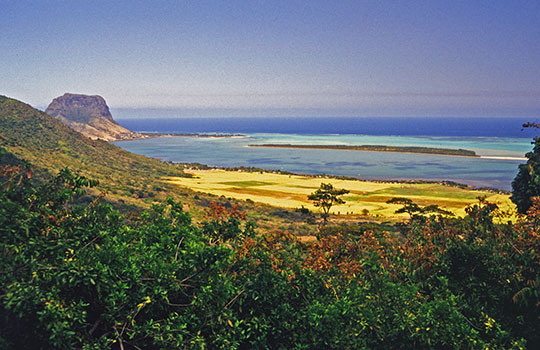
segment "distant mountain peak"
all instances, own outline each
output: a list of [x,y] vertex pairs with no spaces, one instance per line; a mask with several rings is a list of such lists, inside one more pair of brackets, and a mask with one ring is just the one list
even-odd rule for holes
[[86,95],[80,94],[67,93],[54,99],[49,105],[45,111],[47,114],[58,119],[75,130],[92,139],[102,139],[108,141],[112,141],[139,138],[143,136],[133,132],[121,126],[115,122],[112,116],[104,98],[98,95]]

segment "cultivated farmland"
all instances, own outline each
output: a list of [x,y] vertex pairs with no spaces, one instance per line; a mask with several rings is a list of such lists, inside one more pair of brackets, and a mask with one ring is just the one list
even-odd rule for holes
[[347,189],[351,192],[344,196],[345,204],[333,207],[331,213],[342,215],[367,215],[375,217],[395,217],[394,211],[401,206],[388,204],[385,202],[394,197],[406,197],[421,205],[437,205],[460,216],[465,214],[464,208],[478,201],[478,197],[485,197],[488,201],[497,203],[502,210],[514,209],[508,195],[452,186],[436,183],[378,182],[295,175],[286,175],[267,172],[244,172],[213,169],[211,170],[192,170],[186,171],[192,174],[192,178],[169,177],[165,179],[168,183],[184,186],[197,191],[209,193],[216,195],[254,201],[278,207],[291,208],[298,208],[303,206],[312,210],[317,210],[306,197],[318,188],[322,182],[331,183],[334,187]]

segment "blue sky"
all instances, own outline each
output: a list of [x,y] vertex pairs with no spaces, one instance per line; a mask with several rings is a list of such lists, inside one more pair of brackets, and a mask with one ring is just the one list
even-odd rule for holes
[[112,108],[136,114],[138,109],[167,109],[171,115],[254,116],[258,115],[353,116],[473,116],[538,117],[540,113],[540,1],[360,1],[230,1],[0,1],[0,94],[20,99],[35,106],[44,107],[55,97],[67,92],[102,95]]

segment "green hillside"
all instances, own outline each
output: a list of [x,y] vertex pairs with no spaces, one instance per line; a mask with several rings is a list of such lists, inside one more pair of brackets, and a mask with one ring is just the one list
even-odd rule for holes
[[211,202],[227,202],[227,205],[238,205],[249,210],[249,216],[259,217],[269,215],[274,217],[259,224],[262,227],[270,226],[283,228],[298,224],[295,213],[287,213],[286,218],[295,217],[295,222],[284,222],[283,210],[269,207],[264,205],[216,197],[202,193],[195,193],[187,188],[168,183],[165,179],[172,177],[192,177],[183,171],[183,165],[177,165],[131,153],[105,141],[92,140],[73,130],[60,121],[18,100],[0,96],[0,163],[20,164],[26,161],[34,166],[34,175],[48,176],[55,175],[65,167],[76,173],[100,182],[99,186],[90,190],[95,195],[102,191],[106,191],[106,197],[108,201],[131,207],[145,208],[170,196],[181,200],[195,218],[202,218]]
[[161,190],[160,179],[165,176],[186,176],[181,167],[143,156],[133,154],[111,144],[103,141],[89,139],[43,112],[39,111],[24,103],[4,96],[0,96],[0,147],[11,153],[14,157],[28,161],[39,169],[46,170],[54,173],[65,167],[89,177],[100,181],[102,189],[108,190],[111,195],[121,197],[138,197],[153,196]]

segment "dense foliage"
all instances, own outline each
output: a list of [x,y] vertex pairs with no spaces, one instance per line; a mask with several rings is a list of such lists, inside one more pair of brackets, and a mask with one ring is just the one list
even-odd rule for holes
[[528,160],[526,164],[520,165],[518,173],[512,183],[513,192],[511,198],[520,213],[526,213],[532,204],[532,198],[535,197],[540,196],[540,138],[536,137],[533,141],[533,150],[527,153],[526,156]]
[[539,346],[539,239],[540,205],[534,205],[528,216],[516,225],[495,225],[492,219],[497,207],[486,202],[470,207],[466,219],[416,215],[396,234],[374,228],[360,233],[334,232],[309,245],[300,245],[293,235],[282,232],[257,233],[237,209],[214,205],[201,225],[194,225],[179,203],[171,200],[138,215],[122,216],[99,197],[82,205],[83,186],[94,186],[95,182],[65,170],[46,184],[32,185],[27,168],[3,166],[0,202],[0,347],[11,349],[117,348],[122,349],[234,348],[311,349],[506,349],[535,348]]

